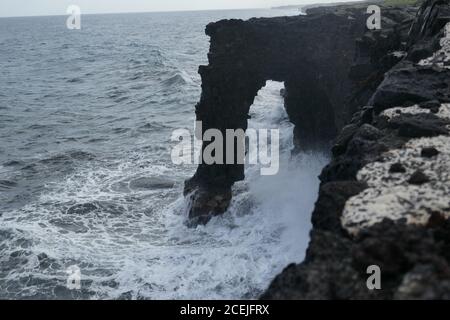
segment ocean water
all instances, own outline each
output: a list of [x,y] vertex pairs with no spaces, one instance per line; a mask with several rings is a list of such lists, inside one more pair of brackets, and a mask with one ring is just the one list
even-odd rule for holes
[[[219,11],[82,16],[82,30],[68,30],[65,25],[66,17],[0,18],[0,298],[85,299],[222,299],[257,298],[286,264],[302,261],[309,237],[311,211],[317,195],[318,181],[317,176],[328,159],[324,154],[292,154],[292,125],[287,118],[279,92],[284,84],[269,82],[260,92],[251,111],[250,128],[281,128],[281,165],[279,175],[260,177],[258,166],[246,168],[246,180],[235,185],[232,206],[223,216],[215,218],[207,225],[192,229],[185,226],[188,205],[182,196],[183,181],[194,173],[196,166],[178,166],[171,163],[170,156],[172,131],[181,128],[194,129],[194,107],[200,96],[200,79],[196,68],[206,63],[209,41],[203,30],[207,23],[225,18],[244,18],[298,14],[290,10],[238,10]],[[67,288],[67,268],[77,266],[81,273],[81,290]]]

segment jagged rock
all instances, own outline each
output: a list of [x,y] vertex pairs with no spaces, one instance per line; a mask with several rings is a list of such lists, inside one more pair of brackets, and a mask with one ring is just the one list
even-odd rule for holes
[[[276,277],[266,292],[262,295],[261,299],[287,299],[291,300],[306,299],[316,300],[321,299],[332,299],[344,296],[349,299],[353,296],[353,290],[347,286],[358,282],[359,274],[351,267],[351,241],[327,231],[316,230],[311,233],[311,240],[307,255],[305,262],[299,265],[291,265],[284,270],[280,275]],[[342,285],[336,287],[335,283],[341,283]],[[364,286],[363,281],[360,286]]]
[[391,120],[390,124],[392,128],[395,128],[399,130],[399,135],[403,137],[411,138],[426,137],[431,137],[444,134],[448,134],[448,129],[445,127],[450,123],[447,119],[443,119],[433,114],[427,113],[422,114],[404,114],[395,118]]
[[380,130],[373,126],[369,124],[363,124],[357,131],[355,137],[359,137],[366,140],[370,140],[375,141],[379,139],[379,138],[383,136],[383,134]]
[[321,186],[318,200],[314,212],[312,220],[313,225],[316,229],[320,229],[337,232],[341,232],[342,228],[340,220],[343,209],[347,200],[351,197],[363,191],[368,186],[364,183],[353,181],[338,181],[327,183]]
[[191,203],[191,208],[190,206],[188,225],[191,226],[195,226],[201,224],[205,224],[214,216],[224,213],[228,207],[231,200],[232,195],[230,189],[217,189],[213,190],[209,189],[208,190],[202,189],[197,189],[189,195]]
[[402,60],[396,67],[386,74],[385,78],[369,102],[369,104],[374,105],[378,113],[387,108],[403,105],[406,100],[410,105],[436,99],[443,102],[450,102],[450,91],[449,82],[450,70],[445,70],[439,71],[435,70],[431,67],[419,66],[410,61]]
[[445,25],[449,20],[450,12],[449,2],[446,0],[425,0],[422,4],[418,11],[414,22],[410,29],[408,39],[410,47],[413,47],[418,42],[431,39],[443,29]]
[[429,177],[424,173],[420,170],[418,170],[414,172],[408,181],[411,184],[417,185],[421,185],[430,181]]
[[429,109],[432,113],[436,113],[439,112],[439,111],[441,104],[438,100],[433,100],[425,102],[419,104],[419,107],[425,109]]
[[[361,121],[363,111],[358,111],[353,118],[349,127],[342,131],[336,140],[339,149],[334,152],[333,159],[321,174],[322,185],[312,218],[313,224],[311,239],[304,262],[290,266],[277,276],[261,298],[268,299],[448,299],[450,295],[450,212],[448,172],[448,159],[450,147],[448,132],[450,115],[449,94],[450,73],[441,60],[427,58],[439,49],[440,40],[444,35],[443,29],[450,21],[450,0],[425,0],[413,22],[406,49],[408,55],[387,73],[368,104],[374,106],[367,121]],[[370,290],[366,285],[367,275],[366,270],[369,265],[380,266],[382,290]],[[363,124],[368,124],[377,130],[363,130],[377,134],[357,134]],[[427,59],[427,63],[418,64],[422,59]]]
[[337,156],[345,152],[348,143],[352,138],[358,129],[358,125],[354,124],[349,124],[342,129],[341,132],[335,141],[335,143],[332,149],[333,155]]
[[[399,60],[385,58],[389,53],[401,49],[407,40],[407,30],[413,17],[413,10],[383,7],[383,29],[372,31],[366,29],[367,4],[327,8],[313,9],[305,16],[251,19],[247,21],[237,20],[224,20],[207,25],[206,34],[211,37],[210,51],[208,55],[209,65],[198,68],[203,82],[200,102],[196,106],[197,121],[202,121],[203,132],[213,127],[223,132],[227,129],[247,129],[248,114],[255,97],[267,80],[284,81],[285,85],[284,95],[285,107],[291,121],[294,125],[294,142],[297,149],[314,149],[326,147],[337,133],[349,120],[358,107],[365,104],[383,78],[383,74]],[[200,164],[192,179],[187,182],[187,188],[196,192],[205,192],[216,189],[230,189],[235,182],[244,179],[244,166],[240,165]],[[193,197],[192,216],[204,215],[210,208],[201,208],[208,201],[203,201],[204,196]],[[360,120],[369,124],[373,110],[365,109]]]
[[[331,232],[316,230],[312,232],[311,242],[304,262],[299,265],[291,265],[275,278],[271,285],[263,295],[261,299],[398,299],[429,298],[441,299],[448,296],[448,282],[450,278],[449,260],[446,256],[446,247],[441,240],[444,234],[447,238],[449,234],[448,224],[431,229],[386,220],[361,233],[356,239],[351,240]],[[366,272],[367,266],[376,265],[382,270],[380,290],[369,290],[365,283],[368,277]],[[427,276],[432,281],[426,282]],[[438,278],[441,282],[433,280]]]
[[428,148],[423,148],[421,152],[421,156],[423,157],[430,158],[438,155],[439,153],[439,152],[436,148],[432,147],[426,147]]
[[405,173],[406,171],[405,167],[400,163],[396,163],[392,165],[391,166],[389,170],[390,173]]
[[441,39],[446,36],[445,26],[450,20],[450,8],[448,0],[426,0],[420,8],[418,13],[409,33],[408,42],[409,49],[407,57],[386,74],[383,81],[370,100],[369,104],[375,106],[376,111],[380,112],[384,109],[402,105],[407,101],[413,104],[420,103],[431,100],[437,100],[441,102],[450,102],[450,68],[441,67],[440,65],[422,60],[431,57],[441,46]]
[[418,265],[404,276],[402,282],[395,293],[394,299],[401,300],[450,300],[450,281],[448,271],[442,272],[441,270],[437,270],[433,265]]

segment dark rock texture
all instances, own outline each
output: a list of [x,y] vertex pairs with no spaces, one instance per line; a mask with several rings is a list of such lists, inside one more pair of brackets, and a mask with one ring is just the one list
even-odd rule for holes
[[392,173],[405,173],[406,171],[405,167],[400,163],[396,163],[394,164],[390,167],[390,168],[389,172]]
[[[266,299],[382,299],[405,298],[421,298],[448,299],[449,295],[450,273],[446,250],[448,247],[440,240],[450,235],[449,224],[427,229],[399,223],[395,224],[391,221],[387,220],[351,240],[332,232],[316,229],[312,232],[312,237],[306,260],[302,264],[289,266],[273,282],[270,288],[261,298]],[[368,290],[366,285],[367,275],[366,270],[369,265],[378,265],[383,271],[382,290]],[[422,288],[418,288],[409,281],[419,281]],[[425,274],[420,268],[427,270]]]
[[[359,107],[367,102],[383,79],[384,74],[401,59],[389,53],[403,49],[408,39],[407,32],[416,11],[411,8],[383,8],[382,29],[370,31],[366,29],[367,5],[346,6],[317,8],[309,10],[307,16],[251,19],[247,21],[237,20],[226,20],[209,24],[205,30],[211,39],[209,65],[198,68],[202,81],[202,96],[196,107],[197,120],[202,122],[202,131],[214,128],[223,132],[227,129],[247,129],[248,114],[255,97],[267,80],[284,81],[285,87],[283,94],[288,115],[295,127],[294,138],[296,146],[300,149],[315,149],[328,144],[344,126]],[[185,194],[190,196],[193,204],[189,217],[206,223],[209,217],[221,213],[228,207],[231,186],[237,181],[244,179],[244,165],[200,164],[193,178],[186,182]],[[378,133],[372,126],[359,129],[360,139],[375,139]],[[334,151],[339,152],[352,134],[352,128],[348,128],[348,137],[342,136]],[[372,111],[368,108],[361,118],[369,123]],[[218,197],[225,200],[217,202],[211,201]],[[209,143],[204,142],[203,149]]]
[[[433,193],[439,190],[432,187],[440,173],[433,167],[442,164],[442,148],[427,147],[415,149],[410,143],[422,139],[434,139],[443,141],[445,148],[449,148],[448,116],[442,116],[443,104],[449,102],[450,70],[435,63],[421,64],[420,60],[432,56],[439,48],[439,39],[444,36],[443,28],[450,22],[450,0],[426,0],[419,10],[410,31],[407,49],[408,55],[388,72],[370,100],[371,107],[361,108],[337,138],[333,151],[333,159],[321,174],[322,185],[312,218],[314,227],[311,233],[311,240],[304,262],[298,265],[290,265],[277,277],[263,295],[262,299],[450,299],[450,293],[450,196],[438,198],[449,203],[444,209],[427,211],[428,220],[412,222],[387,216],[383,221],[360,229],[354,234],[344,227],[341,219],[350,198],[356,194],[363,195],[368,189],[357,176],[364,166],[377,162],[381,168],[387,151],[397,150],[402,159],[385,167],[390,173],[388,182],[381,178],[379,184],[393,184],[392,190],[403,190],[399,197],[407,195],[408,190],[416,190],[426,184],[428,189],[421,189],[424,195],[429,189]],[[382,290],[369,290],[366,284],[367,266],[378,265],[382,272]],[[411,173],[411,162],[406,164],[404,160],[413,159],[416,153],[420,161],[413,163],[420,168]],[[401,107],[390,119],[381,111]],[[417,104],[424,112],[413,112],[409,106]],[[418,212],[408,212],[413,216],[421,210],[412,208]],[[441,186],[448,187],[448,178]],[[421,166],[428,169],[426,173],[422,172]]]
[[436,148],[432,147],[426,147],[428,148],[423,148],[421,152],[422,157],[429,158],[436,156],[440,153],[439,152]]
[[440,39],[444,37],[445,30],[445,26],[450,16],[450,8],[447,0],[426,0],[418,13],[415,23],[412,25],[408,39],[409,45],[407,58],[403,60],[387,73],[383,81],[370,101],[369,104],[374,106],[378,112],[386,108],[403,105],[406,103],[410,105],[431,100],[438,100],[442,102],[450,102],[450,69],[441,67],[436,65],[432,68],[428,65],[420,66],[416,64],[421,60],[430,57],[440,46]]
[[430,181],[429,177],[423,172],[420,170],[418,170],[413,173],[408,181],[408,183],[416,185],[421,185]]
[[314,228],[321,229],[338,233],[343,232],[340,220],[343,209],[347,199],[363,191],[367,186],[363,183],[355,181],[334,181],[323,184],[320,189],[319,196],[314,212],[312,216],[312,221]]
[[390,122],[390,126],[395,129],[398,129],[399,136],[409,138],[426,137],[430,137],[437,136],[442,134],[446,134],[449,130],[445,127],[449,124],[449,121],[438,117],[433,114],[415,114],[413,115],[405,115],[399,116],[394,119]]

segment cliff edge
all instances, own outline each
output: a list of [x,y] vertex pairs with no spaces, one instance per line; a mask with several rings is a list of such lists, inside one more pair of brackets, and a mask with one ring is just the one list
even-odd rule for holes
[[[410,27],[400,60],[385,73],[371,96],[353,116],[334,141],[332,162],[322,171],[319,197],[312,216],[313,226],[310,245],[303,263],[290,265],[275,279],[262,297],[264,299],[450,299],[450,177],[450,0],[427,0],[420,7]],[[381,290],[369,290],[367,283],[369,266],[377,266],[381,272]]]
[[[289,118],[294,125],[294,142],[298,150],[314,150],[326,148],[361,105],[366,104],[382,81],[384,74],[403,58],[395,52],[406,50],[409,30],[417,9],[387,7],[383,8],[381,30],[366,30],[367,3],[349,6],[315,8],[308,11],[308,15],[272,18],[257,18],[246,21],[238,20],[225,20],[209,24],[205,32],[212,39],[208,56],[209,64],[198,69],[202,79],[202,94],[196,109],[197,120],[202,122],[202,134],[209,129],[219,129],[224,137],[224,148],[221,153],[226,158],[228,140],[225,133],[227,129],[246,130],[250,107],[258,93],[268,79],[285,83],[284,101]],[[192,206],[188,215],[192,224],[207,223],[211,217],[225,212],[231,200],[231,188],[235,182],[244,179],[244,164],[200,164],[195,175],[185,183],[185,195],[191,198]],[[213,142],[203,141],[203,150]]]

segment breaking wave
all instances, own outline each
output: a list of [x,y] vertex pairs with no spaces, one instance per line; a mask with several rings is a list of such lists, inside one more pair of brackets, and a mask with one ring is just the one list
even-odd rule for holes
[[[200,80],[197,73],[198,65],[204,64],[208,45],[203,29],[208,22],[228,17],[246,18],[257,15],[272,15],[281,13],[267,10],[260,13],[253,11],[208,12],[167,15],[148,15],[87,16],[83,23],[89,38],[80,38],[84,33],[67,33],[62,22],[60,31],[56,17],[30,18],[16,23],[21,36],[7,48],[5,55],[18,61],[17,65],[7,64],[8,59],[0,61],[1,70],[11,75],[9,82],[2,84],[1,104],[7,107],[0,118],[0,298],[78,299],[82,298],[155,299],[169,298],[182,299],[257,298],[275,276],[289,263],[302,261],[309,238],[310,218],[318,187],[317,176],[327,159],[325,155],[309,154],[291,155],[293,128],[286,115],[279,92],[282,84],[269,82],[256,99],[251,111],[250,128],[280,128],[282,153],[279,175],[260,177],[258,165],[246,168],[246,180],[235,185],[233,202],[224,216],[216,217],[207,225],[192,229],[185,226],[188,205],[182,195],[183,181],[194,174],[195,166],[176,166],[170,162],[171,131],[194,123],[194,106],[200,96]],[[81,269],[81,290],[69,290],[66,285],[68,268],[75,265]],[[8,40],[11,35],[0,32],[0,42]],[[28,24],[40,18],[34,29]],[[40,64],[28,64],[30,57]]]
[[81,268],[83,288],[75,297],[116,298],[189,299],[257,298],[281,269],[289,263],[302,261],[309,237],[310,215],[317,192],[318,182],[317,176],[326,161],[326,156],[308,154],[290,155],[292,144],[292,126],[286,116],[279,94],[280,84],[270,83],[261,92],[252,108],[251,127],[281,127],[282,146],[280,172],[275,176],[260,176],[258,167],[248,167],[246,181],[237,184],[234,191],[235,195],[231,207],[223,216],[214,218],[208,225],[192,229],[185,226],[187,204],[181,195],[180,173],[164,165],[139,168],[144,156],[123,163],[111,168],[91,167],[71,173],[65,181],[52,183],[35,203],[5,214],[1,218],[1,235],[7,239],[2,241],[0,263],[2,272],[0,282],[4,297],[73,297],[75,293],[65,288],[66,268],[74,264]]

